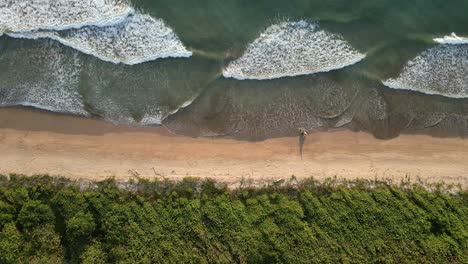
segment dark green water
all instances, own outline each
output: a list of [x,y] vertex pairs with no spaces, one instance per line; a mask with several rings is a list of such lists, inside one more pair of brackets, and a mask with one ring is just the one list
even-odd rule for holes
[[[99,117],[113,122],[134,125],[161,123],[177,133],[198,136],[227,135],[244,139],[262,139],[270,137],[296,135],[298,126],[310,130],[324,130],[342,127],[369,132],[380,138],[390,138],[402,133],[421,133],[442,136],[464,136],[468,134],[468,99],[425,94],[420,92],[390,89],[382,84],[382,80],[398,77],[406,63],[425,51],[438,45],[431,39],[455,32],[460,36],[468,37],[468,0],[391,0],[330,0],[326,1],[310,0],[270,1],[256,0],[133,0],[132,5],[143,13],[162,19],[170,26],[186,47],[194,53],[191,58],[160,59],[131,66],[105,62],[62,45],[52,40],[23,40],[4,36],[0,37],[0,102],[4,105],[29,104],[25,101],[34,99],[30,105],[47,104],[50,110]],[[316,21],[323,30],[340,35],[355,49],[366,55],[365,59],[353,65],[329,72],[263,81],[225,79],[221,73],[231,60],[241,57],[247,47],[269,26],[286,20],[293,21]],[[441,61],[468,76],[468,57],[460,60],[466,64],[454,65],[447,59]],[[450,79],[452,76],[440,76],[436,73],[428,78]],[[460,87],[468,92],[468,83],[461,81]]]

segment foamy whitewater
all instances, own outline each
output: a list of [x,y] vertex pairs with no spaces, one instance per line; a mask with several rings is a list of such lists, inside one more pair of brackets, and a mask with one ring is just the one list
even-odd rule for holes
[[223,76],[229,78],[233,78],[241,80],[246,79],[256,79],[260,80],[310,74],[321,72],[326,72],[348,66],[356,63],[362,60],[365,56],[351,47],[341,36],[328,32],[319,29],[318,25],[304,21],[297,22],[284,22],[270,26],[251,44],[250,44],[242,57],[230,63],[227,68],[223,71]]
[[180,110],[187,107],[187,106],[191,105],[195,98],[193,98],[182,103],[180,106],[173,110],[165,109],[165,107],[160,108],[154,107],[154,106],[147,109],[145,114],[141,120],[136,124],[138,125],[144,126],[153,125],[161,125],[162,123],[167,117],[176,113]]
[[77,57],[69,54],[65,53],[62,47],[55,43],[42,42],[33,48],[25,49],[18,49],[16,54],[10,54],[14,57],[1,57],[0,63],[10,63],[13,59],[18,67],[23,67],[22,71],[9,71],[0,77],[0,106],[10,106],[17,105],[30,106],[56,112],[68,113],[85,116],[89,116],[89,112],[85,111],[81,96],[78,92],[79,87],[80,69],[80,63]]
[[460,37],[458,36],[454,33],[453,32],[450,36],[446,36],[442,38],[434,38],[434,41],[441,44],[450,44],[455,45],[464,44],[468,44],[468,38]]
[[193,101],[183,104],[179,107],[174,110],[166,109],[168,107],[155,105],[145,108],[143,117],[139,120],[135,119],[132,115],[130,111],[124,106],[114,101],[110,98],[103,98],[96,107],[101,111],[100,116],[111,123],[121,125],[121,124],[133,126],[140,126],[161,125],[164,120],[169,116],[176,113],[181,109],[185,107]]
[[29,33],[11,33],[10,36],[18,38],[27,38],[31,39],[44,38],[51,38],[80,51],[84,53],[92,55],[102,60],[114,63],[121,63],[132,65],[161,58],[174,57],[190,57],[193,53],[188,51],[171,28],[167,27],[162,19],[155,19],[148,15],[138,13],[127,18],[120,24],[114,26],[102,27],[91,26],[65,31],[40,31]]
[[0,32],[26,32],[36,30],[63,30],[73,28],[78,28],[89,25],[102,26],[112,25],[120,23],[130,14],[134,11],[132,7],[127,4],[127,1],[119,0],[0,0]]
[[468,45],[440,45],[425,51],[406,64],[398,78],[385,81],[383,85],[396,89],[404,89],[417,91],[429,94],[433,94],[456,98],[468,98]]

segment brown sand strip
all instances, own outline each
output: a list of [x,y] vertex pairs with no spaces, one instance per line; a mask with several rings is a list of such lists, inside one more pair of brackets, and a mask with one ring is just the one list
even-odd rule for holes
[[424,181],[433,182],[459,183],[468,187],[468,140],[456,138],[445,139],[416,135],[403,135],[395,139],[383,141],[373,138],[370,134],[345,131],[309,134],[305,143],[303,161],[299,155],[298,138],[278,138],[255,143],[228,139],[194,138],[172,135],[162,127],[134,127],[116,126],[102,121],[14,108],[0,109],[0,173],[39,174],[61,175],[73,178],[102,179],[113,175],[118,179],[125,179],[138,174],[143,177],[165,177],[175,179],[187,176],[210,177],[229,183],[235,183],[244,178],[258,181],[288,178],[293,175],[299,178],[313,176],[318,179],[333,177],[343,178],[392,179],[397,182],[408,176],[413,179],[420,178]]

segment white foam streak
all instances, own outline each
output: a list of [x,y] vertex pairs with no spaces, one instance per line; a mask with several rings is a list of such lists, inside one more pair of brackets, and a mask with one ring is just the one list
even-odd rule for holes
[[187,107],[191,105],[195,99],[196,98],[192,98],[192,99],[186,101],[182,103],[179,107],[172,111],[164,115],[160,114],[151,114],[153,115],[146,113],[145,115],[139,123],[140,124],[144,126],[149,125],[161,125],[164,120],[169,116],[173,115],[180,111],[182,109]]
[[100,26],[105,26],[114,25],[122,22],[126,17],[134,12],[134,9],[124,1],[120,0],[2,0],[0,3],[0,31],[9,32],[27,32],[37,30],[63,30],[82,27],[91,25]]
[[230,63],[227,68],[223,71],[223,76],[227,78],[233,78],[241,80],[248,79],[255,79],[259,80],[272,79],[290,76],[294,76],[325,72],[342,68],[356,63],[365,58],[365,55],[360,53],[352,48],[349,44],[338,35],[328,32],[319,29],[317,25],[303,21],[297,22],[284,22],[270,26],[251,44],[250,44],[242,57]]
[[137,14],[128,18],[121,24],[109,27],[86,27],[79,29],[70,30],[65,32],[47,31],[42,31],[27,33],[9,33],[11,37],[35,39],[40,38],[50,38],[82,52],[96,57],[102,60],[114,63],[121,63],[132,65],[163,58],[174,57],[190,57],[193,53],[187,50],[171,28],[167,27],[163,21],[159,19],[155,19],[148,15],[141,14]]
[[111,122],[115,124],[122,124],[134,126],[142,126],[161,125],[162,123],[167,117],[176,113],[182,109],[190,105],[194,100],[188,100],[179,107],[174,110],[169,112],[165,111],[161,111],[157,106],[152,109],[147,109],[142,119],[137,121],[131,115],[127,110],[120,107],[114,102],[106,103],[106,114],[104,114],[104,118]]
[[468,38],[460,37],[455,34],[455,33],[453,33],[449,36],[445,36],[442,38],[434,38],[434,41],[441,44],[458,45],[468,44]]

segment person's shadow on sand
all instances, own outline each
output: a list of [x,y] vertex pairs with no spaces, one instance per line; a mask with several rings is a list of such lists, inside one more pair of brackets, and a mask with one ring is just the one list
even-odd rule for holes
[[299,128],[299,153],[302,161],[303,157],[303,149],[307,134],[306,130],[303,128]]

